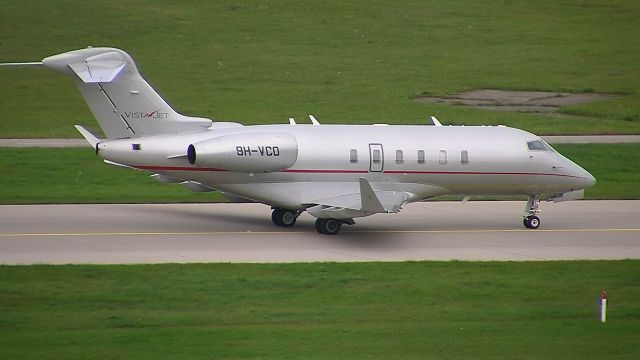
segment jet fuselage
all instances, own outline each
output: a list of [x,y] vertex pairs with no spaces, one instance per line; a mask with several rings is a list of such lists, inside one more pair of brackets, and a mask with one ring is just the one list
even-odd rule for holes
[[[595,180],[588,172],[549,147],[531,150],[527,143],[542,141],[539,137],[521,130],[500,126],[463,126],[305,125],[261,125],[247,126],[216,127],[204,132],[176,135],[162,135],[109,141],[98,144],[99,154],[107,160],[183,180],[195,181],[207,186],[278,207],[297,209],[314,200],[334,196],[338,187],[343,194],[346,188],[358,192],[357,178],[363,177],[369,181],[374,190],[407,191],[413,195],[409,202],[444,194],[550,194],[568,192],[591,186]],[[276,143],[252,143],[253,134],[285,133],[295,137],[296,157],[292,166],[276,171],[231,171],[215,167],[190,164],[186,156],[189,145],[213,139],[232,136],[238,143],[231,143],[230,161],[250,157],[267,159],[283,156],[288,149],[279,149]]]

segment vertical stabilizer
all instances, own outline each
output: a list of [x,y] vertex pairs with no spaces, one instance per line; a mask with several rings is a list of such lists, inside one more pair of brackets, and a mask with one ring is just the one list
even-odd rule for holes
[[190,117],[182,115],[173,110],[151,86],[143,79],[131,57],[124,51],[113,48],[87,48],[47,57],[41,62],[44,66],[71,76],[97,121],[108,139],[132,137],[202,130],[207,128],[213,123],[209,119]]

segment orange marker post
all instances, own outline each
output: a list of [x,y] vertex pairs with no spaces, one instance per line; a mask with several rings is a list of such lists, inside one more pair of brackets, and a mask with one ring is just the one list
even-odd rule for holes
[[603,290],[600,294],[600,320],[602,324],[606,323],[607,307],[608,294],[607,292]]

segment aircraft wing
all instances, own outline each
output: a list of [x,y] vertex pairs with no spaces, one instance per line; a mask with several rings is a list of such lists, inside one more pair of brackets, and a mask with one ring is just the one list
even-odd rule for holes
[[359,178],[360,192],[340,195],[333,197],[318,199],[307,203],[311,206],[306,210],[312,215],[321,218],[349,218],[366,216],[378,213],[395,213],[399,211],[401,207],[411,196],[409,192],[382,190],[374,191],[368,181],[363,178]]

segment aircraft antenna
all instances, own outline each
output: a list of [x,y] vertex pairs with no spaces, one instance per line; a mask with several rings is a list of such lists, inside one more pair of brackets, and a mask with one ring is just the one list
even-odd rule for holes
[[430,116],[431,124],[435,126],[442,126],[442,125],[439,121],[435,116]]
[[312,124],[315,125],[320,125],[320,123],[318,121],[313,115],[309,114],[309,118]]

